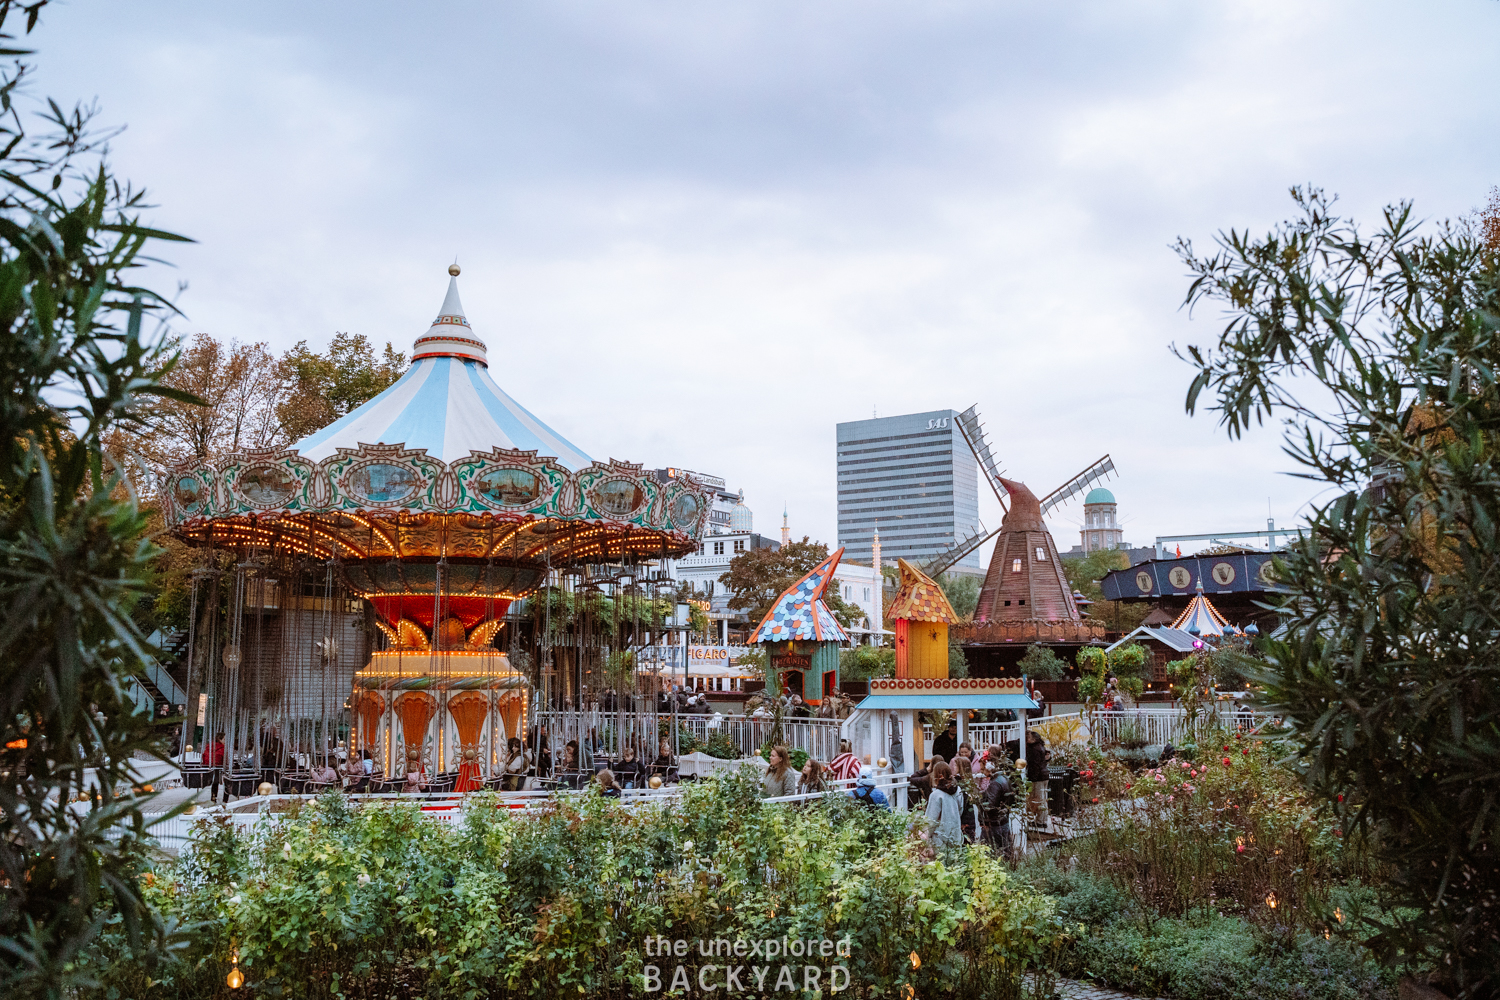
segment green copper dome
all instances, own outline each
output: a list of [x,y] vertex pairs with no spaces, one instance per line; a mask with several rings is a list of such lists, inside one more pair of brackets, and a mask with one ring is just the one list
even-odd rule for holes
[[1109,490],[1102,488],[1095,488],[1086,495],[1084,502],[1086,504],[1092,504],[1107,503],[1112,504],[1116,503],[1115,497]]

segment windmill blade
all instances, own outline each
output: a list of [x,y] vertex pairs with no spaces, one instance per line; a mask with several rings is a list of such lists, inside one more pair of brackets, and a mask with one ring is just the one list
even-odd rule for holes
[[1095,484],[1116,471],[1110,456],[1106,454],[1081,473],[1040,500],[1041,512],[1045,515],[1052,509],[1069,501],[1074,497],[1085,493]]
[[1000,480],[1004,470],[1000,470],[992,454],[977,412],[977,403],[964,411],[956,418],[959,428],[975,457],[983,474],[994,491],[1003,511],[1008,511],[1006,500],[1008,493]]
[[987,532],[981,529],[954,543],[923,566],[923,572],[935,578],[969,554],[997,535],[999,528]]

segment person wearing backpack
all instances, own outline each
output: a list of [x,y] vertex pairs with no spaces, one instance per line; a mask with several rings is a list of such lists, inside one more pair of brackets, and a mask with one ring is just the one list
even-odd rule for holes
[[980,817],[983,830],[983,842],[999,855],[1009,860],[1012,853],[1012,835],[1010,827],[1010,807],[1015,803],[1015,794],[1005,771],[996,761],[987,759],[983,767],[988,779],[980,798]]
[[865,766],[861,771],[857,779],[856,786],[848,795],[868,808],[890,809],[889,801],[883,792],[876,787],[873,770]]

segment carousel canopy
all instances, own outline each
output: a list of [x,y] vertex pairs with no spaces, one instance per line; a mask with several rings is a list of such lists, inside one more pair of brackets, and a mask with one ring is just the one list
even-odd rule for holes
[[414,342],[413,365],[395,384],[337,421],[293,444],[295,451],[316,462],[334,455],[342,448],[354,450],[367,443],[402,444],[448,463],[495,448],[526,450],[553,457],[572,472],[590,465],[592,459],[514,400],[493,381],[488,370],[486,345],[473,334],[459,298],[456,277],[452,277],[442,310],[428,332]]
[[185,463],[172,471],[167,492],[169,521],[179,537],[192,544],[337,560],[346,582],[393,624],[406,617],[431,627],[433,592],[466,604],[454,613],[466,628],[505,610],[488,602],[519,597],[539,586],[549,568],[677,557],[695,549],[709,517],[709,491],[687,475],[660,482],[639,464],[592,459],[501,390],[490,376],[488,346],[474,334],[451,280],[440,314],[414,345],[412,367],[388,389],[326,427],[287,447],[248,451]]

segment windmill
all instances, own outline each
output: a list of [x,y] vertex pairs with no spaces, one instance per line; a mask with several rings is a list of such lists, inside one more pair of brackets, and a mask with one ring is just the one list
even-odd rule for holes
[[[1004,473],[995,461],[975,404],[957,416],[957,423],[985,478],[994,492],[1004,512],[1009,512],[1010,491],[1005,484]],[[1110,456],[1106,454],[1039,501],[1042,515],[1087,491],[1116,471]],[[923,572],[932,578],[937,576],[997,536],[1001,529],[986,530],[981,527],[951,545],[923,566]]]

